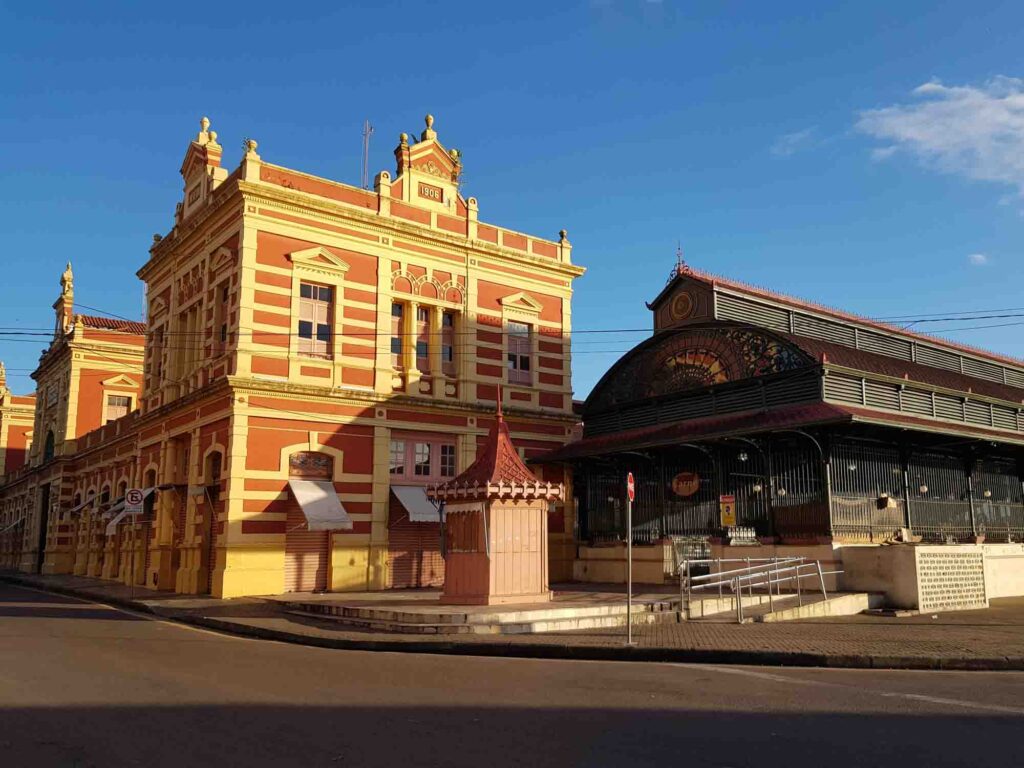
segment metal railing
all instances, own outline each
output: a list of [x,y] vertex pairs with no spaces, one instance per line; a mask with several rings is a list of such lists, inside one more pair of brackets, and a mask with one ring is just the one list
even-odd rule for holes
[[[748,597],[753,598],[754,588],[766,587],[770,614],[775,610],[774,599],[783,597],[782,584],[793,583],[793,592],[785,596],[796,596],[799,606],[803,605],[802,579],[817,578],[823,602],[828,598],[824,576],[840,574],[842,570],[824,571],[820,561],[798,556],[768,558],[712,558],[696,560],[685,560],[680,566],[680,617],[689,619],[693,591],[717,588],[719,600],[724,597],[724,591],[727,587],[734,599],[738,623],[743,623],[743,592],[746,587]],[[694,576],[691,570],[694,566],[708,567],[711,572]],[[723,570],[723,565],[742,564],[741,567]]]

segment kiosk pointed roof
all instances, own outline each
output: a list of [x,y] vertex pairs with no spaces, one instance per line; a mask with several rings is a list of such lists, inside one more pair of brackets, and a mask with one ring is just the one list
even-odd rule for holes
[[428,496],[435,499],[453,500],[457,499],[478,500],[516,498],[539,498],[551,500],[561,498],[563,493],[562,485],[541,482],[521,459],[512,441],[509,428],[504,419],[501,407],[501,396],[499,392],[496,419],[476,460],[463,472],[453,479],[427,489]]

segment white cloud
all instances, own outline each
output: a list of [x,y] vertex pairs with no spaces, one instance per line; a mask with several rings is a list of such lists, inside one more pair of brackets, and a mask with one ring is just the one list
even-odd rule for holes
[[815,127],[810,127],[805,129],[780,136],[772,145],[770,150],[773,155],[780,156],[790,156],[800,150],[813,144],[815,137]]
[[887,143],[872,152],[873,159],[882,160],[902,150],[929,168],[974,179],[1013,186],[1019,195],[1024,196],[1024,80],[999,75],[981,85],[948,86],[936,80],[922,84],[913,91],[914,101],[861,112],[856,126],[858,130]]
[[986,266],[989,262],[989,258],[986,254],[980,253],[973,253],[968,255],[967,260],[973,266]]

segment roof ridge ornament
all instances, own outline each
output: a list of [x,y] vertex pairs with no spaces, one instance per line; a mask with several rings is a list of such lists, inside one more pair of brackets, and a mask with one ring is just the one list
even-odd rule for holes
[[425,130],[421,134],[421,141],[432,140],[436,140],[438,134],[433,130],[434,116],[428,113],[424,118],[426,126]]
[[670,283],[678,276],[690,273],[691,269],[684,259],[684,254],[680,243],[677,243],[676,258],[676,262],[670,274],[666,284]]

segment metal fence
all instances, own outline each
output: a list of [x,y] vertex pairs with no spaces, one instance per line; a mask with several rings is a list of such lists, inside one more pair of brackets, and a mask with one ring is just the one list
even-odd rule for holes
[[904,496],[904,471],[899,449],[879,443],[837,441],[831,448],[831,529],[834,538],[847,541],[884,541],[893,538],[899,529],[906,525],[906,502]]

